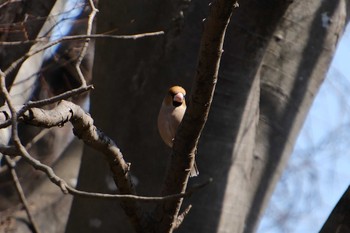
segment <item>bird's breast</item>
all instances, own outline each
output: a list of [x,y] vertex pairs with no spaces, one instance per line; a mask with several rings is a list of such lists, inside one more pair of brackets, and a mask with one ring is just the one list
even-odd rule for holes
[[158,126],[159,132],[163,140],[168,146],[172,147],[173,141],[174,138],[178,127],[181,122],[185,112],[186,108],[186,107],[181,106],[174,108],[176,107],[170,106],[162,106],[158,117]]

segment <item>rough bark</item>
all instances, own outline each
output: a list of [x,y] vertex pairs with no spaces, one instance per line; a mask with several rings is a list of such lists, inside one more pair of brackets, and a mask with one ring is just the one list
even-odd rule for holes
[[306,8],[304,1],[294,1],[286,12],[275,31],[267,49],[260,67],[261,85],[259,125],[258,129],[254,154],[255,162],[252,167],[252,191],[254,195],[248,217],[246,232],[254,232],[260,217],[267,204],[273,190],[288,160],[294,146],[295,141],[312,102],[326,74],[336,48],[337,43],[345,27],[345,20],[346,12],[345,1],[308,1]]

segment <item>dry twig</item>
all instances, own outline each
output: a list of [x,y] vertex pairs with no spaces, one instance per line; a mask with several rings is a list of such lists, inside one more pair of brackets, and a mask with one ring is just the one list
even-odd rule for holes
[[[116,146],[113,141],[106,136],[93,125],[93,121],[89,114],[85,113],[83,109],[79,106],[67,101],[61,101],[56,108],[49,110],[45,110],[38,108],[33,108],[24,113],[22,117],[19,117],[19,120],[34,126],[49,128],[62,125],[70,121],[75,129],[75,133],[79,135],[83,139],[85,143],[97,149],[102,146],[109,147],[108,149],[107,156],[111,156],[111,153],[117,153],[117,155],[113,155],[117,157],[121,160],[119,163],[127,164],[123,159],[119,149]],[[0,149],[0,153],[6,154],[10,156],[17,156],[19,155],[25,158],[33,167],[46,173],[52,182],[60,187],[64,193],[69,193],[75,195],[84,197],[97,198],[118,199],[124,201],[128,201],[132,200],[145,202],[162,201],[181,198],[188,196],[207,185],[211,180],[192,188],[186,192],[159,197],[150,197],[125,194],[108,194],[88,192],[77,190],[68,185],[66,181],[56,175],[52,169],[52,168],[31,157],[24,147],[21,151],[15,146],[2,146]],[[91,129],[93,132],[82,132],[82,131]]]
[[[91,39],[110,39],[135,40],[150,37],[164,35],[164,31],[154,31],[156,32],[151,32],[143,33],[128,35],[112,35],[106,34],[76,35],[66,36],[62,37],[59,39],[52,41],[49,47],[51,47],[62,42],[78,40]],[[26,44],[32,44],[40,42],[46,42],[49,40],[46,38],[38,38],[34,40],[17,41],[5,42],[0,41],[0,45],[6,46],[10,46]],[[45,49],[47,48],[46,46]]]
[[[86,86],[86,81],[84,76],[81,70],[80,66],[82,61],[86,54],[88,46],[89,46],[90,38],[86,38],[85,42],[78,58],[76,62],[75,67],[77,71],[79,78],[80,78],[81,86]],[[93,0],[89,0],[89,4],[91,8],[91,12],[88,19],[86,35],[88,36],[92,34],[91,33],[93,28],[93,22],[98,10],[95,6],[93,2]]]
[[15,169],[16,163],[16,162],[12,160],[9,156],[4,156],[4,158],[8,167],[9,167],[14,184],[15,184],[16,190],[23,205],[29,221],[31,227],[34,233],[40,233],[40,230],[34,218],[32,212],[31,214],[30,208],[24,193],[22,187],[20,183]]

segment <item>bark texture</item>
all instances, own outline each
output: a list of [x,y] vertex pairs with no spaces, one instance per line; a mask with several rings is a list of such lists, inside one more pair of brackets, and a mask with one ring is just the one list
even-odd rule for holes
[[345,1],[310,1],[306,4],[301,1],[294,1],[282,18],[272,36],[260,67],[259,73],[261,77],[260,114],[254,154],[255,162],[252,167],[252,174],[254,199],[251,204],[252,207],[249,212],[246,232],[254,232],[257,224],[251,224],[257,221],[268,202],[270,196],[288,160],[309,108],[320,86],[324,79],[336,48],[337,43],[345,27],[345,20],[346,12]]

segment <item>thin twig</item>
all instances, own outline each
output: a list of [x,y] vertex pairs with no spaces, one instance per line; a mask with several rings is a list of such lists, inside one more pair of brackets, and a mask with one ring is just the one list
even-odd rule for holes
[[77,190],[68,186],[67,189],[69,193],[75,196],[90,198],[114,199],[117,199],[123,201],[127,200],[131,200],[143,202],[168,201],[167,200],[177,199],[187,197],[191,195],[195,192],[203,188],[213,181],[210,179],[198,185],[190,188],[189,190],[184,193],[170,195],[158,197],[151,197],[135,195],[119,194],[107,194],[88,192]]
[[74,96],[75,96],[79,95],[83,93],[94,89],[93,85],[90,85],[86,86],[82,86],[75,89],[70,90],[58,95],[42,100],[34,101],[30,101],[27,103],[25,105],[19,112],[19,115],[26,111],[30,108],[36,107],[40,107],[44,106],[58,102],[62,100],[65,100]]
[[[104,38],[125,39],[137,39],[152,36],[165,34],[162,30],[157,32],[153,32],[140,34],[120,36],[108,35],[89,35],[91,36],[86,35],[66,36],[48,43],[40,48],[32,50],[23,55],[23,56],[12,63],[3,73],[5,77],[10,73],[16,69],[21,63],[31,56],[32,56],[42,51],[62,42],[67,41],[83,39],[90,38]],[[15,46],[15,42],[5,42],[8,43],[14,43]]]
[[[82,61],[86,54],[88,46],[89,46],[90,38],[86,38],[85,42],[78,58],[76,62],[75,67],[76,69],[81,82],[82,87],[83,86],[86,86],[86,81],[84,76],[81,70],[80,66]],[[95,6],[92,0],[89,0],[89,4],[92,10],[88,18],[87,28],[86,33],[86,35],[90,36],[93,28],[93,23],[96,13],[97,15],[98,10]]]
[[[164,31],[154,31],[156,32],[151,32],[135,34],[127,35],[117,35],[99,34],[95,34],[87,35],[83,34],[81,35],[77,35],[65,36],[51,42],[50,44],[53,43],[50,47],[59,43],[67,41],[79,40],[90,39],[129,39],[133,40],[156,36],[164,35]],[[39,39],[21,41],[1,42],[0,41],[0,45],[5,46],[10,46],[26,44],[32,44],[40,42],[48,42],[48,38],[37,38]]]
[[[76,189],[68,185],[66,181],[56,175],[52,169],[48,166],[35,159],[28,154],[24,152],[24,156],[31,165],[35,168],[44,172],[54,184],[58,185],[66,195],[68,193],[76,196],[88,198],[112,199],[116,199],[122,201],[131,200],[143,202],[148,202],[163,201],[175,199],[182,198],[192,195],[195,192],[203,188],[213,181],[210,179],[198,185],[192,187],[184,193],[177,194],[158,197],[152,197],[135,195],[121,194],[108,194],[92,192],[87,192]],[[9,156],[16,156],[20,153],[13,148],[13,149],[7,158],[10,159]],[[12,164],[16,161],[11,161]]]
[[[62,42],[67,41],[83,39],[90,38],[103,38],[124,39],[137,39],[152,36],[165,34],[162,30],[157,32],[146,33],[140,34],[119,36],[109,35],[89,35],[91,36],[86,35],[66,36],[48,43],[40,48],[30,51],[25,54],[20,58],[15,61],[3,72],[5,77],[6,76],[10,73],[17,68],[18,64],[19,65],[28,58],[42,51]],[[15,43],[13,42],[5,42],[8,43]]]
[[36,143],[46,135],[49,133],[50,129],[45,129],[41,130],[38,134],[34,136],[32,140],[25,145],[26,150],[28,150]]
[[[89,85],[87,86],[82,86],[78,88],[70,90],[58,95],[42,100],[35,101],[31,101],[27,102],[24,106],[20,108],[16,105],[15,108],[20,110],[17,112],[17,116],[21,116],[24,112],[31,108],[36,107],[41,107],[58,102],[59,101],[64,100],[83,93],[94,89],[93,85]],[[10,126],[11,124],[11,119],[7,119],[7,120],[1,123],[0,124],[0,128],[4,128]],[[6,111],[2,111],[4,112],[9,115]]]
[[32,108],[26,112],[20,118],[26,123],[42,127],[50,127],[61,126],[70,121],[73,126],[73,131],[76,136],[84,141],[85,143],[103,153],[106,157],[116,178],[117,186],[123,194],[135,194],[134,185],[132,184],[129,172],[129,165],[126,163],[120,150],[115,143],[94,125],[93,120],[90,115],[86,113],[81,107],[71,102],[62,100],[54,109],[48,110],[37,108]]
[[[16,109],[14,107],[10,99],[10,95],[6,87],[5,75],[0,69],[0,86],[1,92],[11,112],[11,119],[12,127],[11,129],[12,133],[11,137],[17,149],[19,149],[18,145],[22,146],[24,148],[22,144],[21,145],[20,140],[18,136],[18,130],[17,126],[18,126]],[[28,218],[30,221],[34,231],[37,233],[40,233],[39,229],[36,224],[29,210],[29,208],[27,202],[20,184],[19,183],[17,175],[13,167],[14,167],[10,158],[6,156],[5,157],[5,158],[8,162],[9,166],[11,166],[11,173],[13,178],[15,182],[17,191],[24,206],[25,207]]]
[[[8,155],[12,157],[12,161],[16,163],[21,160],[22,156],[18,156],[18,152],[15,146],[0,146],[0,153],[3,154]],[[25,145],[26,150],[29,150],[32,146],[46,135],[50,130],[51,129],[43,129],[36,135],[35,135],[33,139]],[[0,173],[7,171],[8,167],[9,166],[2,166],[4,167],[0,167]]]
[[16,163],[16,162],[12,160],[9,156],[5,155],[4,157],[7,164],[10,170],[12,178],[16,188],[16,190],[23,205],[29,221],[31,227],[35,233],[40,233],[40,230],[30,210],[30,208],[26,198],[19,180],[15,169]]
[[[107,161],[113,174],[114,180],[121,194],[136,195],[135,187],[132,182],[129,170],[130,170],[130,165],[124,160],[123,155],[113,140],[108,137],[94,125],[93,120],[90,115],[85,113],[81,107],[70,102],[62,100],[54,109],[46,110],[35,108],[31,109],[23,115],[23,121],[32,124],[36,126],[47,127],[61,126],[69,121],[73,126],[73,131],[76,136],[84,141],[84,143],[104,154]],[[139,205],[139,203],[134,200],[126,200],[124,199],[121,206],[123,207],[130,220],[138,233],[143,229],[148,228],[143,211]],[[68,193],[67,185],[65,182],[63,186]],[[36,166],[41,169],[37,164],[33,164],[34,168]],[[170,193],[170,195],[182,192],[175,192],[174,193]],[[54,181],[57,185],[57,181],[53,180]],[[51,178],[52,174],[48,177]]]
[[177,220],[175,224],[174,230],[175,229],[176,229],[181,225],[183,221],[190,211],[192,207],[192,205],[189,205],[182,213],[178,215]]
[[[0,147],[3,151],[8,153],[8,155],[13,156],[19,155],[23,158],[36,169],[44,172],[52,182],[60,187],[63,192],[78,196],[94,198],[98,198],[117,199],[123,201],[128,201],[132,200],[145,202],[162,201],[181,198],[188,196],[207,185],[212,181],[211,179],[182,193],[158,197],[152,197],[140,196],[132,194],[107,194],[87,192],[78,190],[68,185],[66,181],[56,175],[50,166],[44,164],[32,157],[30,155],[22,144],[18,144],[14,147]],[[70,102],[63,101],[55,108],[51,110],[46,110],[35,108],[29,109],[30,113],[23,114],[25,122],[33,125],[40,126],[52,127],[61,125],[68,121],[72,121],[73,127],[81,127],[83,128],[87,125],[94,127],[90,125],[92,118],[83,111],[81,107]],[[102,137],[102,132],[99,132],[99,136],[93,138],[96,140],[101,140],[102,145],[107,142],[109,153],[115,153],[119,150],[112,147],[114,143],[109,139],[106,139],[106,136]],[[86,136],[81,135],[81,132],[75,132],[80,134],[81,138],[86,139]],[[92,144],[90,137],[87,144]],[[80,120],[85,121],[84,123],[76,122]]]

